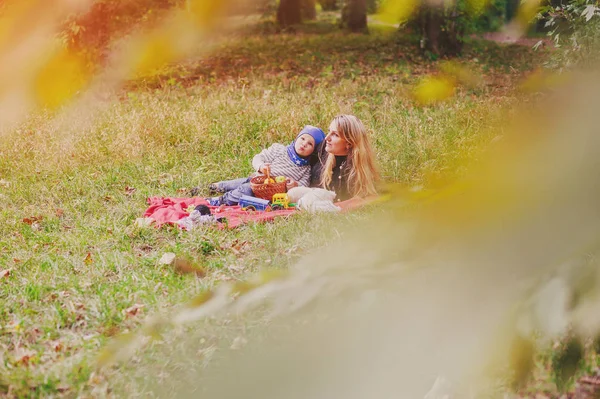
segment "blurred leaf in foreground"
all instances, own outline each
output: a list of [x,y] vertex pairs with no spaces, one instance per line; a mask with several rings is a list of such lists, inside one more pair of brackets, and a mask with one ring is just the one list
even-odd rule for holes
[[62,48],[55,52],[50,58],[42,67],[36,77],[34,83],[35,87],[34,92],[38,104],[50,108],[55,108],[63,104],[74,97],[78,92],[85,88],[91,74],[83,58]]
[[386,0],[380,7],[377,18],[384,22],[393,24],[406,22],[414,13],[419,3],[419,0]]
[[422,79],[413,90],[413,95],[416,101],[421,105],[430,105],[447,99],[454,95],[456,84],[454,80],[445,76],[430,76]]

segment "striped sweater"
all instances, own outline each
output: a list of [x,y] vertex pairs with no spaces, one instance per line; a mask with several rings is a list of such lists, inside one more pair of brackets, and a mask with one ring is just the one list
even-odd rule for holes
[[271,174],[273,177],[282,176],[296,180],[300,186],[308,186],[310,182],[310,175],[311,169],[310,165],[303,166],[299,166],[293,163],[289,157],[287,151],[287,147],[278,143],[274,143],[269,148],[265,149],[255,156],[252,161],[253,168],[258,171],[261,165],[265,163],[271,163]]

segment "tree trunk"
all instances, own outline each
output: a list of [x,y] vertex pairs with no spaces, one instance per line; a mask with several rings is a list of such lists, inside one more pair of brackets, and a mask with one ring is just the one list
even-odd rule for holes
[[438,56],[441,55],[440,46],[441,48],[440,41],[442,20],[441,11],[437,9],[430,9],[425,10],[424,26],[425,48],[427,50]]
[[463,33],[459,25],[456,21],[456,10],[447,10],[437,7],[431,7],[423,6],[419,12],[420,28],[422,36],[421,48],[426,51],[437,57],[442,56],[453,56],[458,54],[462,49],[462,42],[461,38]]
[[520,2],[519,0],[507,0],[505,6],[506,11],[506,15],[505,18],[506,22],[510,22],[516,15]]
[[302,23],[302,6],[301,8],[302,2],[301,0],[280,0],[279,7],[277,13],[277,18],[278,22],[281,26],[285,27]]
[[342,25],[348,29],[353,32],[367,32],[367,0],[346,0],[346,1],[342,10]]
[[315,20],[317,16],[316,7],[316,0],[302,0],[302,18],[306,20]]

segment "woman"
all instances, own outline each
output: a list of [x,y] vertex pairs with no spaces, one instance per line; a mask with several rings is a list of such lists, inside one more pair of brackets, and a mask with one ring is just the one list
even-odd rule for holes
[[321,146],[316,150],[317,158],[311,170],[311,186],[324,188],[333,191],[337,194],[336,201],[341,201],[356,197],[362,198],[377,195],[376,186],[379,176],[374,161],[374,155],[364,126],[358,118],[352,115],[339,115],[334,118],[329,127],[329,132]]

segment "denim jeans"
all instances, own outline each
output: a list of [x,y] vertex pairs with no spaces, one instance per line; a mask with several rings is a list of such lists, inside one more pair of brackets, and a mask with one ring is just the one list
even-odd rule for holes
[[226,205],[237,205],[242,195],[254,196],[250,184],[250,178],[238,178],[240,179],[227,180],[216,183],[218,187],[221,191],[225,192],[222,197],[222,202]]

